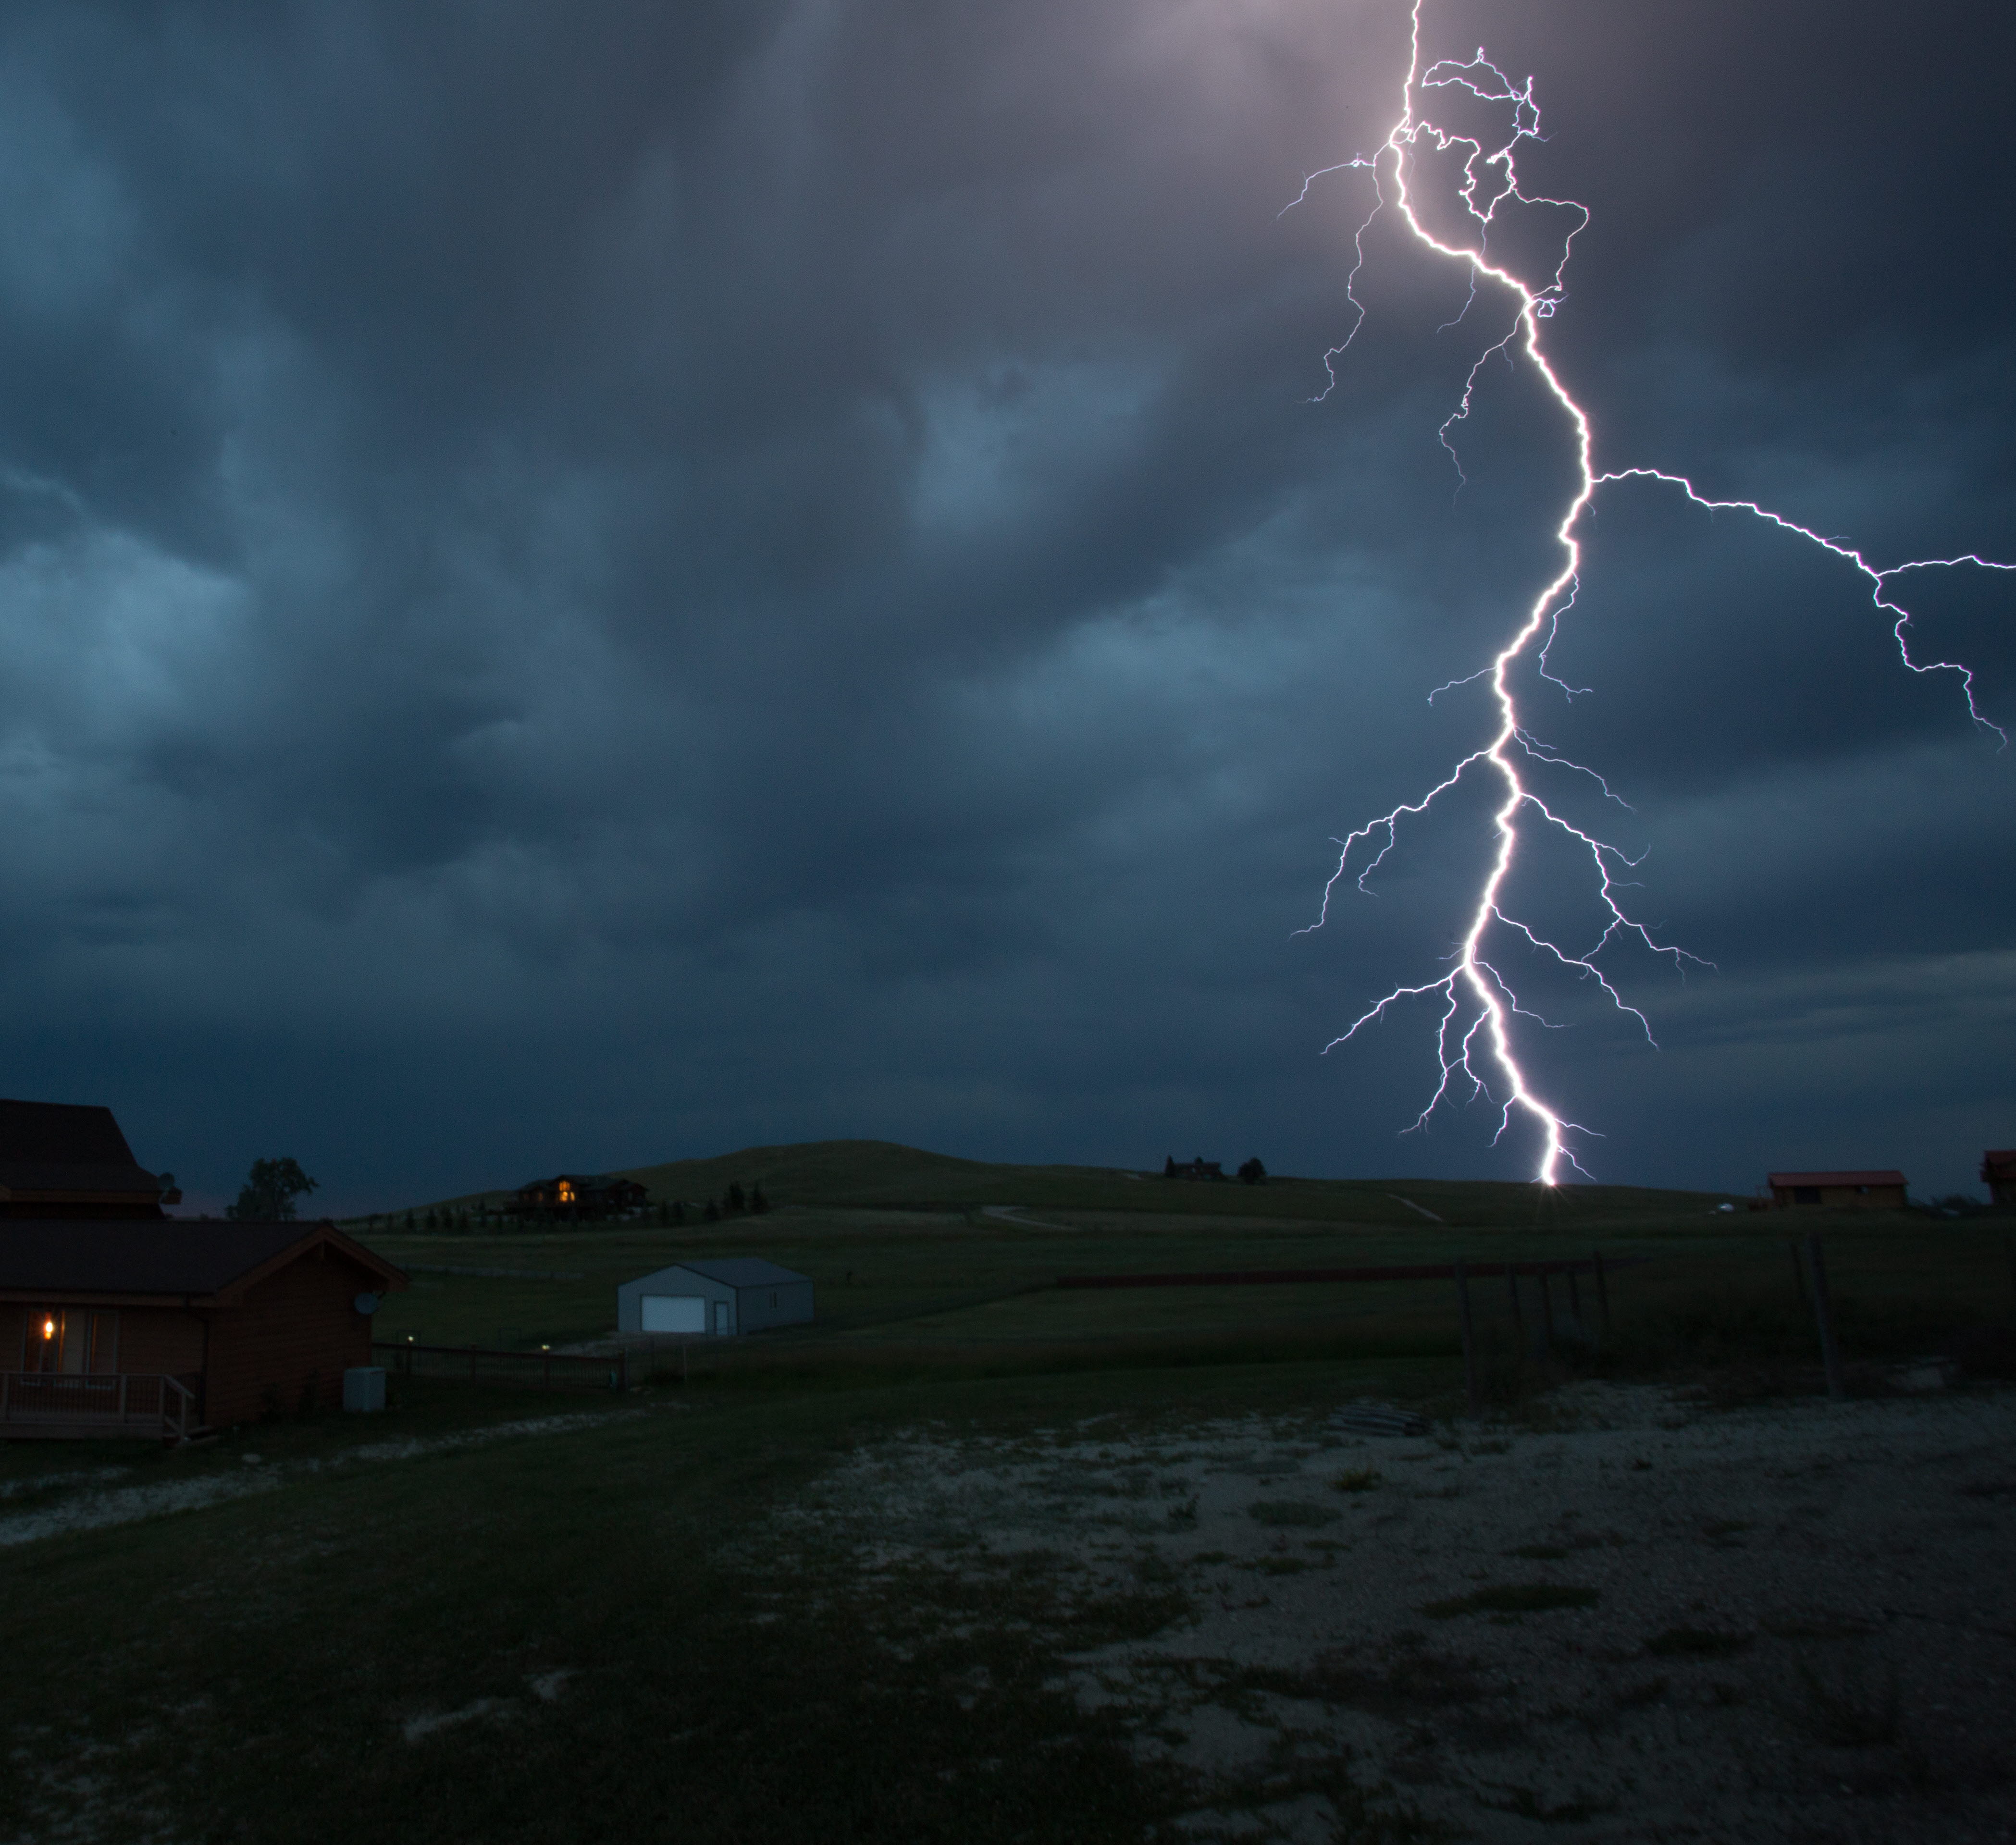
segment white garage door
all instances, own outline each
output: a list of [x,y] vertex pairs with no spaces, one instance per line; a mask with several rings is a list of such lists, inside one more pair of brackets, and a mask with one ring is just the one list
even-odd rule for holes
[[707,1328],[706,1300],[700,1297],[645,1296],[642,1300],[642,1330],[647,1333],[704,1333]]

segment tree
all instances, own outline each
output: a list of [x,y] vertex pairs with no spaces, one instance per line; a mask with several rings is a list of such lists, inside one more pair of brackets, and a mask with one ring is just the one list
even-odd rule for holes
[[761,1214],[768,1212],[771,1207],[758,1181],[753,1189],[748,1201],[748,1208],[751,1214]]
[[226,1217],[239,1221],[291,1221],[297,1216],[295,1199],[318,1189],[318,1182],[306,1174],[293,1158],[254,1160],[236,1204],[227,1209]]
[[1251,1158],[1237,1169],[1237,1176],[1243,1181],[1249,1185],[1265,1184],[1266,1181],[1266,1170],[1260,1160],[1255,1156]]
[[733,1181],[727,1189],[725,1203],[725,1211],[730,1214],[740,1213],[746,1209],[746,1201],[743,1189],[739,1181]]
[[1176,1174],[1176,1165],[1172,1155],[1165,1156],[1165,1178],[1174,1178]]
[[715,1201],[711,1198],[706,1202],[704,1215],[707,1222],[715,1222],[720,1221],[722,1214]]

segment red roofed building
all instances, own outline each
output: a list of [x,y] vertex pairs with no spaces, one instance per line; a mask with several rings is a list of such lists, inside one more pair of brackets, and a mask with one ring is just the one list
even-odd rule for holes
[[1996,1205],[2016,1206],[2016,1149],[1985,1151],[1980,1177],[1989,1187],[1992,1202]]
[[1774,1207],[1784,1209],[1798,1207],[1842,1207],[1881,1210],[1904,1208],[1906,1203],[1906,1180],[1901,1171],[1877,1170],[1771,1173],[1768,1180]]

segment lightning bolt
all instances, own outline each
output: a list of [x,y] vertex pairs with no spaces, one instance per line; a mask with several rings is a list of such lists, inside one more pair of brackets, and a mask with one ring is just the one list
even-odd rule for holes
[[[1420,0],[1413,0],[1409,57],[1398,117],[1377,151],[1306,175],[1291,210],[1327,174],[1363,171],[1371,177],[1374,201],[1357,230],[1345,293],[1355,316],[1341,341],[1323,354],[1326,397],[1367,312],[1355,290],[1366,263],[1365,236],[1381,210],[1392,210],[1428,252],[1467,268],[1471,293],[1453,327],[1485,297],[1505,298],[1514,311],[1509,328],[1479,352],[1438,437],[1463,477],[1452,434],[1468,419],[1483,371],[1494,358],[1528,366],[1565,415],[1573,430],[1577,484],[1553,531],[1563,561],[1490,663],[1429,694],[1488,679],[1499,715],[1496,733],[1417,800],[1401,803],[1336,842],[1341,851],[1310,930],[1323,926],[1339,882],[1351,874],[1360,891],[1397,844],[1401,829],[1468,781],[1495,779],[1502,794],[1494,815],[1496,847],[1448,973],[1388,991],[1324,1048],[1336,1049],[1406,1001],[1437,999],[1439,1080],[1408,1131],[1425,1128],[1445,1101],[1487,1099],[1499,1110],[1494,1145],[1521,1118],[1537,1129],[1542,1146],[1535,1178],[1548,1186],[1560,1183],[1564,1164],[1587,1176],[1569,1138],[1594,1131],[1565,1118],[1539,1094],[1521,1064],[1516,1021],[1553,1029],[1521,1002],[1493,955],[1498,943],[1537,953],[1595,987],[1656,1046],[1646,1014],[1628,1002],[1598,962],[1606,949],[1629,938],[1683,972],[1711,964],[1655,936],[1623,906],[1624,875],[1639,861],[1554,810],[1521,773],[1537,764],[1589,779],[1607,800],[1624,805],[1601,775],[1539,742],[1519,710],[1509,674],[1528,656],[1539,674],[1571,700],[1578,692],[1550,671],[1547,656],[1578,589],[1582,518],[1602,487],[1637,480],[1673,488],[1707,512],[1737,512],[1779,527],[1846,563],[1865,580],[1906,667],[1917,674],[1956,674],[1972,723],[2007,745],[2007,735],[1978,708],[1973,671],[1959,661],[1914,658],[1899,580],[1924,570],[2016,570],[2016,566],[1970,554],[1878,566],[1845,539],[1823,535],[1754,501],[1712,497],[1684,475],[1644,466],[1598,471],[1592,419],[1557,374],[1543,349],[1543,328],[1566,299],[1564,275],[1575,239],[1590,221],[1585,206],[1523,189],[1517,164],[1521,144],[1542,138],[1532,79],[1517,85],[1480,49],[1468,60],[1441,59],[1422,69]],[[1564,947],[1506,911],[1500,898],[1526,831],[1559,835],[1586,855],[1594,879],[1594,940]],[[1501,207],[1553,209],[1568,220],[1554,269],[1531,282],[1490,254],[1490,234]],[[1460,179],[1453,189],[1476,246],[1437,236],[1417,214],[1412,182],[1417,153],[1460,156]],[[1510,130],[1496,146],[1441,128],[1427,112],[1432,93],[1453,92],[1507,110]]]

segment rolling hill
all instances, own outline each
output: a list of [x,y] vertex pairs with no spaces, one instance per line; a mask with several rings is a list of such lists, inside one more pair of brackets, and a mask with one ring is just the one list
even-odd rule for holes
[[[722,1155],[619,1169],[659,1199],[696,1204],[722,1196],[730,1183],[761,1187],[774,1207],[963,1212],[988,1206],[1021,1206],[1024,1209],[1250,1217],[1387,1225],[1528,1225],[1690,1214],[1713,1209],[1726,1195],[1591,1185],[1544,1189],[1527,1182],[1399,1179],[1339,1180],[1274,1178],[1262,1186],[1165,1180],[1159,1172],[1063,1165],[1027,1165],[975,1162],[887,1142],[848,1139],[752,1147]],[[511,1196],[508,1188],[440,1202],[452,1207],[497,1205]]]

